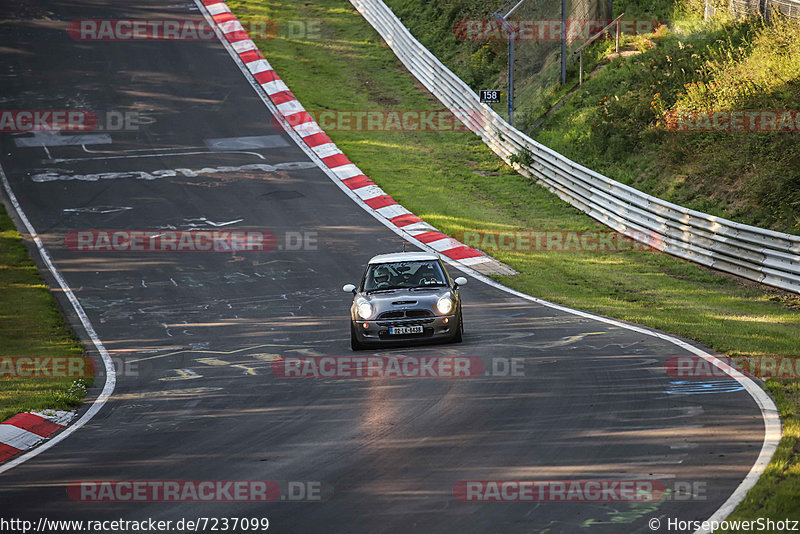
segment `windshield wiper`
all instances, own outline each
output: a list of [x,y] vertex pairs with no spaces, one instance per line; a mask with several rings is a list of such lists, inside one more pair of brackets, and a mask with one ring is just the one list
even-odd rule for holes
[[392,286],[392,287],[376,289],[365,291],[366,294],[377,292],[393,291],[399,289],[409,289],[404,287],[396,286]]

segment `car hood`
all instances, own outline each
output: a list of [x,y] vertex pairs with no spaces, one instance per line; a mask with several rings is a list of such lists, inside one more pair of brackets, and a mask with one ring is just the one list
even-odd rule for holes
[[443,287],[442,288],[419,290],[401,289],[367,294],[363,293],[359,294],[357,298],[362,298],[370,302],[378,313],[392,310],[415,309],[434,309],[439,299],[445,296],[450,296],[454,298],[452,292],[449,288]]

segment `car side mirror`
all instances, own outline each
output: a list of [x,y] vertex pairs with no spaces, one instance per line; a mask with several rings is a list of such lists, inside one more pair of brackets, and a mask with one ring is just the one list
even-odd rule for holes
[[459,277],[454,280],[455,286],[456,288],[460,286],[466,285],[468,281],[465,277]]
[[352,284],[347,284],[342,287],[343,291],[355,294],[356,292],[356,286]]

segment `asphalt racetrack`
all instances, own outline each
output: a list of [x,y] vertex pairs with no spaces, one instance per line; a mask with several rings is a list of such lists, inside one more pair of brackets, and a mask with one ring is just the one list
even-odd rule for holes
[[[648,532],[651,517],[706,520],[727,500],[751,468],[761,449],[765,427],[756,401],[736,382],[724,377],[684,380],[666,374],[666,359],[687,352],[662,339],[539,305],[467,276],[469,284],[463,288],[465,332],[463,344],[410,347],[360,353],[388,357],[462,356],[479,358],[488,372],[469,379],[421,379],[279,378],[270,369],[276,358],[296,356],[349,356],[348,296],[341,285],[358,281],[371,255],[402,250],[402,239],[356,205],[281,128],[219,41],[77,41],[66,35],[65,22],[76,19],[203,19],[193,2],[55,1],[4,2],[0,55],[3,108],[10,110],[90,109],[105,123],[125,112],[136,124],[86,133],[0,133],[0,163],[24,211],[118,368],[117,385],[111,398],[90,422],[53,448],[0,475],[0,512],[4,518],[178,520],[182,518],[268,517],[272,533]],[[578,479],[657,481],[668,489],[691,487],[693,494],[650,502],[461,502],[454,493],[460,481]],[[276,499],[272,502],[104,501],[77,498],[67,489],[82,481],[134,481],[276,481],[323,488],[320,499]],[[274,249],[248,252],[82,251],[67,237],[83,230],[179,231],[188,230],[264,232],[276,238]],[[61,292],[62,305],[81,336],[86,332]],[[503,364],[521,364],[522,373],[502,373]],[[100,375],[88,399],[100,393],[105,379]]]

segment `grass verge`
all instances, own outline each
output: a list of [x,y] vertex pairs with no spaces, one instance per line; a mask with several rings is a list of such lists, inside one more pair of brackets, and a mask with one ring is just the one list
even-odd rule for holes
[[[84,355],[84,350],[64,320],[56,301],[43,281],[22,239],[0,203],[0,361],[9,362],[8,357],[74,357]],[[0,379],[0,422],[18,413],[50,409],[63,410],[73,409],[79,405],[93,379],[77,379],[66,377],[19,377],[7,372]]]
[[[513,288],[566,305],[650,326],[693,339],[735,357],[800,356],[798,298],[757,285],[741,282],[678,259],[654,252],[563,252],[499,250],[492,254],[520,272],[518,276],[497,278]],[[479,139],[470,133],[336,129],[327,132],[356,165],[403,205],[449,235],[486,231],[525,231],[602,230],[600,226],[541,187],[504,166]],[[443,107],[410,76],[387,46],[346,0],[308,0],[300,4],[287,0],[229,0],[229,4],[240,20],[272,18],[283,25],[293,21],[321,21],[322,36],[317,39],[280,38],[256,43],[308,110],[438,110]],[[735,517],[800,518],[796,503],[800,495],[800,427],[797,420],[800,392],[798,381],[769,380],[767,385],[779,404],[785,423],[784,437],[767,473],[736,511]]]

